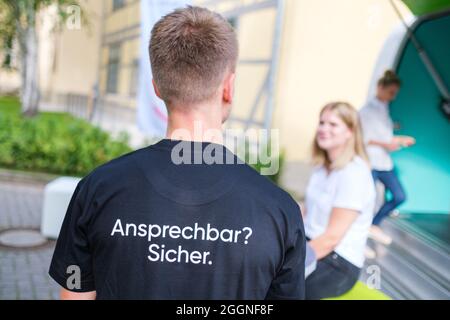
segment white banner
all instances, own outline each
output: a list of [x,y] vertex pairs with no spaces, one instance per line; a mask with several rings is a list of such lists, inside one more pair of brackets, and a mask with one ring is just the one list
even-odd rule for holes
[[175,9],[184,7],[192,2],[189,0],[141,0],[141,35],[139,81],[137,121],[139,129],[144,133],[154,137],[165,137],[167,126],[167,112],[166,107],[163,101],[157,97],[154,91],[152,83],[152,76],[148,50],[151,32],[154,25],[161,17],[169,13]]

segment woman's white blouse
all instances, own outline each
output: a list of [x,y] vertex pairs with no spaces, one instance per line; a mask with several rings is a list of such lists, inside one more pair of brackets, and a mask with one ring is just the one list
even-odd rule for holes
[[394,137],[394,125],[389,112],[389,105],[375,98],[373,98],[361,109],[359,113],[363,136],[369,158],[373,169],[380,171],[390,171],[393,169],[394,165],[389,151],[380,146],[374,145],[367,145],[370,140],[378,141],[386,143],[390,143]]
[[354,210],[358,212],[358,216],[334,251],[349,262],[360,268],[364,265],[364,251],[370,226],[371,226],[374,212],[375,200],[375,189],[373,180],[369,166],[364,160],[356,155],[353,160],[347,164],[344,168],[332,171],[328,174],[327,170],[322,166],[315,169],[308,184],[305,201],[306,211],[305,227],[306,235],[311,239],[316,238],[324,233],[327,228],[331,212],[333,208],[341,208]]

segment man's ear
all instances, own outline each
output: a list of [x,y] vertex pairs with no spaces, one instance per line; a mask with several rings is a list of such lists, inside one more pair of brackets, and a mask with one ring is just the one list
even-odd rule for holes
[[152,79],[152,82],[154,90],[158,98],[162,99],[158,88],[154,79]]
[[224,83],[223,96],[223,101],[228,104],[232,104],[234,95],[234,91],[235,81],[236,76],[235,73],[230,73],[226,78]]

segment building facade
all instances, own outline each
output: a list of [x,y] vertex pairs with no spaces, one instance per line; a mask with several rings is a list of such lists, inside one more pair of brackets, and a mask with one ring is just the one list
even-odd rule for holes
[[[379,52],[387,36],[399,21],[388,1],[380,0],[282,0],[282,7],[277,6],[278,0],[193,0],[194,4],[203,5],[223,13],[236,28],[240,42],[240,60],[237,77],[235,106],[229,126],[238,128],[259,127],[269,127],[279,129],[281,146],[285,151],[288,162],[306,162],[318,119],[318,114],[323,105],[332,100],[345,100],[359,108],[365,101],[372,72]],[[91,24],[76,30],[66,28],[56,35],[42,35],[41,47],[45,47],[46,52],[41,52],[41,83],[44,99],[48,105],[58,106],[65,104],[86,105],[95,97],[103,108],[114,109],[120,120],[125,113],[132,122],[137,107],[136,96],[138,85],[140,33],[140,0],[84,0],[84,5],[89,13]],[[410,13],[405,7],[401,7],[406,16]]]

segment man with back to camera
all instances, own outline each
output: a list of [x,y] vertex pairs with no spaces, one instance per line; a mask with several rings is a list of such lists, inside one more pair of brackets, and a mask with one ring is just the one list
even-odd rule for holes
[[[300,208],[290,196],[245,164],[239,164],[238,158],[218,141],[211,139],[169,139],[178,136],[180,132],[194,136],[194,127],[201,127],[205,137],[210,131],[219,132],[230,113],[233,98],[235,71],[238,55],[238,45],[236,35],[230,24],[218,14],[199,7],[189,7],[177,10],[161,19],[153,28],[149,48],[156,94],[166,103],[169,116],[167,138],[156,144],[121,157],[97,168],[79,183],[71,199],[54,253],[49,273],[62,287],[61,299],[304,299],[305,238]],[[186,143],[181,156],[190,160],[213,148],[215,158],[233,159],[233,164],[177,163],[173,158]]]

